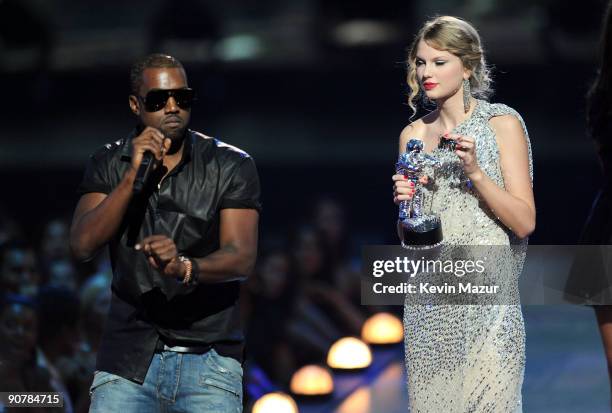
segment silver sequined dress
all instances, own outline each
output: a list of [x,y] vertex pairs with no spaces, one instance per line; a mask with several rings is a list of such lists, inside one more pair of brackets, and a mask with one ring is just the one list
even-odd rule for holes
[[[404,314],[405,342],[410,413],[428,413],[501,412],[518,413],[522,411],[521,392],[525,362],[525,339],[524,324],[520,305],[407,305]],[[495,216],[469,185],[456,155],[449,151],[435,148],[432,153],[443,161],[442,167],[434,172],[433,182],[424,190],[423,199],[441,218],[446,245],[513,245],[512,249],[503,247],[496,250],[495,269],[507,289],[518,304],[518,280],[525,257],[527,240],[519,240]],[[451,132],[475,138],[477,159],[480,167],[497,185],[504,188],[495,133],[488,122],[493,116],[514,115],[520,120],[529,144],[529,172],[532,177],[532,161],[528,135],[523,120],[517,112],[503,104],[492,104],[479,99],[472,115]]]

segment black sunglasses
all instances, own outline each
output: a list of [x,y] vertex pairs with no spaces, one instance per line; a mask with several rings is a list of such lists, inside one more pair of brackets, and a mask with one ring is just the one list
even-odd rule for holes
[[145,97],[137,96],[144,104],[145,110],[148,112],[155,112],[160,110],[166,106],[168,99],[172,96],[179,107],[185,110],[190,109],[194,100],[196,100],[195,92],[190,88],[183,88],[179,89],[162,89],[152,90],[147,93]]

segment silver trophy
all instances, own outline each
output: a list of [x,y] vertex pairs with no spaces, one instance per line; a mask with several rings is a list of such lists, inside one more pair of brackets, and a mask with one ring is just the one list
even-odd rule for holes
[[423,174],[423,169],[427,166],[440,167],[440,161],[436,158],[423,152],[423,141],[416,139],[411,139],[407,144],[405,153],[401,154],[396,165],[397,173],[405,176],[414,183],[415,192],[411,200],[400,202],[399,210],[398,228],[402,246],[409,249],[423,249],[438,246],[443,240],[442,228],[440,219],[437,215],[430,213],[426,214],[423,210],[423,194],[419,179]]

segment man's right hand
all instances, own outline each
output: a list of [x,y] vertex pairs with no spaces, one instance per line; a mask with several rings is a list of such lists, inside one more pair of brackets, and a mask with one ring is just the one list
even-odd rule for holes
[[158,161],[162,161],[165,153],[170,148],[171,140],[167,138],[165,138],[161,131],[152,127],[146,127],[139,135],[133,138],[132,143],[132,168],[137,171],[143,159],[144,152],[149,151],[153,154]]

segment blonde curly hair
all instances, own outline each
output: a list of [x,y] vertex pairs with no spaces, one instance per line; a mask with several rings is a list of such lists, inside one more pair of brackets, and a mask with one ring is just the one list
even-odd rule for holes
[[490,72],[485,59],[484,52],[479,35],[475,28],[468,22],[459,18],[451,16],[438,16],[426,22],[415,37],[408,50],[407,65],[407,82],[409,89],[408,105],[416,115],[420,86],[416,72],[416,56],[418,44],[422,40],[435,49],[446,51],[460,58],[464,67],[471,71],[470,82],[472,96],[483,98],[487,98],[492,94]]

